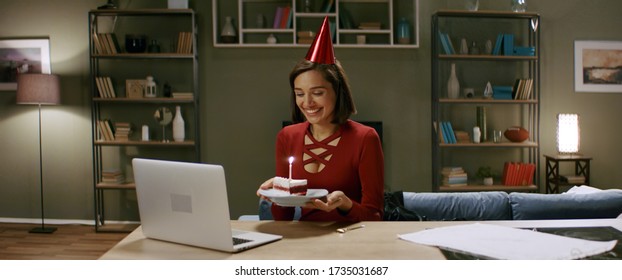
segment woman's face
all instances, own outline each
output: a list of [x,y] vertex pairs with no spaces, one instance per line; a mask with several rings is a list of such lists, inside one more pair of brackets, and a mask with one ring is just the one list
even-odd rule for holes
[[296,103],[299,108],[309,123],[316,125],[329,125],[332,123],[336,100],[336,94],[334,91],[331,83],[324,79],[322,75],[317,70],[311,70],[302,73],[295,78],[294,83],[294,91]]

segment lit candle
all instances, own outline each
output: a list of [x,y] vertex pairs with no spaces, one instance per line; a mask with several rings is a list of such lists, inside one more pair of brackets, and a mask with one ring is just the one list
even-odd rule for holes
[[289,162],[289,180],[291,180],[292,176],[292,164],[294,160],[294,158],[292,155],[291,158],[290,156],[288,160]]

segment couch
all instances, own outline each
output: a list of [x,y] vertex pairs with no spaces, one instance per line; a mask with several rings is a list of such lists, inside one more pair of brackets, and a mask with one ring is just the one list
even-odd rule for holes
[[451,193],[423,193],[403,192],[403,207],[421,216],[424,220],[434,221],[449,220],[530,220],[615,218],[622,214],[622,190],[604,190],[593,192],[571,192],[560,194],[521,193],[491,192]]
[[[481,192],[440,193],[424,192],[420,193],[412,192],[398,192],[403,208],[407,211],[415,214],[410,220],[424,220],[428,221],[461,220],[473,221],[490,220],[526,220],[615,218],[622,214],[622,190],[615,189],[607,190],[598,190],[588,187],[576,187],[578,191],[571,191],[561,194],[522,193],[516,192],[508,193],[499,191]],[[270,203],[266,201],[259,201],[259,215],[244,216],[240,219],[261,220],[271,220]],[[404,217],[412,217],[414,215],[404,215]],[[299,218],[299,210],[295,214]],[[385,212],[385,220],[388,220]]]

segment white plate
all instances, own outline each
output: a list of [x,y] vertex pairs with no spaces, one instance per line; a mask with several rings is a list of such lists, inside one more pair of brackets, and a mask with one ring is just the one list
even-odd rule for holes
[[266,190],[260,190],[259,193],[264,196],[270,199],[274,203],[281,206],[291,207],[300,206],[304,206],[306,202],[310,201],[313,198],[319,198],[327,195],[328,191],[325,189],[308,189],[306,195],[304,196],[289,195],[279,191],[272,189]]

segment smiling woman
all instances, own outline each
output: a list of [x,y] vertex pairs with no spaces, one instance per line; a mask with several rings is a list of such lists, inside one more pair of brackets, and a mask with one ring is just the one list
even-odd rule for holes
[[[384,160],[379,136],[373,128],[360,124],[349,119],[356,111],[345,72],[339,62],[334,57],[327,18],[304,60],[300,61],[290,73],[292,120],[294,124],[285,127],[277,134],[276,155],[276,177],[287,177],[290,169],[291,178],[306,179],[308,188],[328,191],[326,197],[308,197],[302,207],[300,220],[331,221],[349,221],[378,220],[382,219],[384,180]],[[272,215],[277,220],[290,220],[294,218],[295,209],[288,204],[284,204],[272,199]],[[274,187],[273,177],[262,184],[257,192],[261,198],[271,200],[263,194]],[[286,160],[291,157],[302,160],[292,161],[291,170]]]

